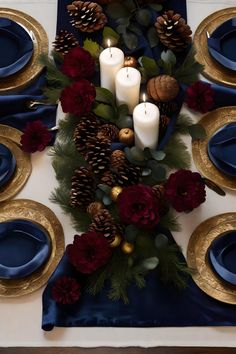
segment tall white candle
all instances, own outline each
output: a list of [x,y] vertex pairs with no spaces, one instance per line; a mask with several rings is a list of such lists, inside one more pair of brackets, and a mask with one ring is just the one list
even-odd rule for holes
[[126,67],[119,70],[116,76],[115,84],[116,90],[116,99],[118,104],[127,104],[129,109],[129,113],[133,114],[133,110],[136,105],[137,105],[139,101],[140,89],[141,80],[141,76],[140,72],[136,69],[131,67]]
[[133,119],[135,138],[135,146],[144,149],[146,146],[152,149],[156,149],[158,141],[159,131],[159,123],[160,115],[159,110],[157,106],[149,102],[143,102],[136,106],[133,112]]
[[124,53],[118,48],[114,47],[110,47],[110,43],[108,39],[108,45],[109,47],[102,51],[99,57],[100,67],[100,71],[101,87],[106,88],[112,92],[114,95],[115,93],[115,78],[117,73],[124,65]]

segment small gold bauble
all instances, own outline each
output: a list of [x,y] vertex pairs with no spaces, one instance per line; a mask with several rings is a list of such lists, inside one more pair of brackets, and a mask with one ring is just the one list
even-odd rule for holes
[[114,186],[111,190],[111,192],[110,196],[112,200],[112,201],[116,202],[117,199],[119,195],[122,191],[122,187],[118,186]]
[[124,59],[124,67],[130,67],[137,68],[137,62],[136,58],[135,58],[131,56],[126,56]]
[[122,251],[127,254],[128,254],[132,253],[134,249],[134,245],[131,243],[127,243],[129,242],[124,241],[121,246]]
[[87,211],[91,216],[92,217],[96,216],[100,210],[104,209],[104,205],[100,202],[93,202],[89,204],[87,208]]
[[119,140],[120,142],[130,146],[134,144],[134,131],[132,129],[128,128],[122,128],[119,133]]
[[120,235],[115,235],[115,236],[114,240],[110,243],[110,247],[114,248],[119,246],[121,242],[122,238]]

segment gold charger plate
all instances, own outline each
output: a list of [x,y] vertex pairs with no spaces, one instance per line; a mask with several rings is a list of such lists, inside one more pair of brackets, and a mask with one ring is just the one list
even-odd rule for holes
[[16,169],[13,176],[8,183],[0,187],[0,203],[11,198],[17,194],[23,187],[27,181],[31,173],[32,168],[31,163],[30,154],[23,152],[19,146],[14,142],[4,137],[0,136],[0,143],[4,145],[9,148],[9,149],[16,158]]
[[[203,75],[215,82],[222,83],[226,85],[236,87],[236,72],[230,70],[226,68],[216,61],[210,54],[208,50],[207,41],[207,31],[211,35],[214,30],[221,24],[226,21],[232,18],[236,17],[236,7],[231,7],[215,12],[204,19],[200,24],[196,30],[194,37],[194,43],[196,50],[196,60],[200,63],[204,65],[204,70]],[[234,50],[234,48],[231,49]]]
[[15,297],[31,293],[37,290],[44,285],[45,285],[51,275],[55,269],[64,252],[64,235],[62,227],[59,221],[53,212],[49,208],[42,204],[35,201],[24,199],[20,200],[11,200],[0,205],[0,222],[9,221],[16,219],[23,219],[38,223],[40,225],[47,231],[51,240],[51,254],[47,261],[37,270],[30,275],[20,279],[12,279],[10,280],[0,279],[0,297]]
[[206,114],[199,122],[205,129],[207,135],[204,140],[196,140],[192,142],[192,153],[194,162],[199,172],[205,177],[211,180],[221,187],[225,187],[232,190],[236,190],[236,177],[232,177],[225,174],[219,171],[214,165],[209,158],[207,151],[208,142],[215,132],[225,125],[229,123],[236,122],[236,106],[230,107],[225,107],[217,109]]
[[193,269],[193,279],[199,287],[202,290],[210,296],[222,302],[232,304],[236,304],[236,286],[233,286],[225,282],[213,272],[208,261],[207,251],[213,240],[225,233],[232,230],[236,230],[236,213],[224,213],[226,214],[221,214],[208,219],[200,224],[195,230],[191,236],[188,246],[187,253],[187,262],[189,267]]
[[20,11],[7,8],[0,8],[0,17],[4,17],[12,20],[18,23],[24,27],[28,32],[33,40],[34,47],[33,54],[30,60],[26,66],[21,70],[15,74],[5,78],[0,78],[0,93],[6,93],[14,91],[22,88],[28,85],[33,82],[36,77],[42,72],[43,66],[39,62],[39,58],[42,53],[48,53],[48,40],[47,35],[45,31],[41,25],[32,17]]
[[20,146],[21,137],[22,133],[21,131],[17,129],[6,125],[0,124],[0,137],[7,138],[7,139],[12,141],[16,143],[16,144]]

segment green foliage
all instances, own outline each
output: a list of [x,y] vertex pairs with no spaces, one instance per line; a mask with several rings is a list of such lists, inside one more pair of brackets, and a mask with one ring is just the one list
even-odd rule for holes
[[92,110],[97,116],[102,118],[111,122],[115,122],[117,118],[117,114],[113,107],[112,106],[105,104],[101,103],[99,104],[95,104],[93,110]]
[[159,74],[159,69],[157,64],[155,60],[146,56],[142,56],[139,60],[140,63],[145,70],[149,78],[150,77],[155,76]]
[[59,70],[55,64],[54,60],[51,58],[46,54],[42,54],[39,59],[41,63],[41,64],[45,66],[47,70],[47,74],[46,76],[49,86],[52,86],[55,90],[55,88],[62,89],[69,85],[70,85],[71,81],[69,77],[65,75]]
[[196,140],[204,140],[206,137],[206,132],[203,126],[199,124],[194,124],[190,126],[189,127],[189,133],[191,136],[193,141]]
[[103,43],[107,45],[108,45],[108,40],[112,41],[111,42],[111,46],[116,46],[118,44],[120,37],[120,35],[110,27],[106,26],[105,26],[103,30]]
[[185,114],[180,114],[177,119],[177,121],[175,127],[175,133],[179,133],[185,135],[189,134],[189,125],[190,127],[193,123],[193,122],[192,118]]
[[170,209],[166,215],[162,216],[160,223],[161,226],[172,231],[176,232],[181,231],[181,228],[178,222],[178,218],[177,217],[171,209]]
[[83,44],[83,48],[89,52],[94,59],[98,59],[100,53],[102,49],[97,42],[93,41],[92,40],[87,38],[87,40],[86,38]]
[[188,151],[187,147],[179,137],[175,134],[173,134],[169,141],[164,149],[164,151],[166,154],[166,156],[162,163],[167,165],[170,168],[180,169],[185,168],[190,168],[191,162],[191,156],[189,152]]

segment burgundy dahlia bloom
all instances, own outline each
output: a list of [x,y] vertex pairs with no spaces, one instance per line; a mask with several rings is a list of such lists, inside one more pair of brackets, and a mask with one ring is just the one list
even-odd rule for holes
[[204,82],[198,81],[193,84],[187,88],[186,93],[185,102],[188,106],[190,108],[196,111],[198,111],[202,113],[205,113],[212,109],[214,105],[214,100],[213,91],[210,84]]
[[160,218],[159,213],[159,203],[154,194],[151,187],[139,184],[138,185],[130,186],[123,189],[118,198],[117,203],[120,217],[121,221],[125,224],[133,224],[143,229],[151,229],[155,227],[158,223]]
[[191,211],[205,201],[206,192],[205,191],[205,185],[199,173],[186,170],[183,169],[171,174],[168,179],[165,185],[165,196],[175,210],[179,212],[187,212]]
[[75,82],[69,86],[66,87],[62,92],[60,97],[62,108],[64,113],[71,113],[80,116],[90,111],[96,96],[96,91],[94,85],[87,80],[83,79]]
[[64,74],[74,79],[78,79],[89,78],[94,74],[95,62],[91,55],[88,51],[84,49],[79,47],[74,47],[76,48],[73,48],[65,55],[63,64],[62,65],[61,69]]
[[93,273],[96,270],[107,263],[110,258],[112,254],[112,250],[106,238],[102,234],[97,232],[92,231],[90,232],[84,233],[81,235],[75,235],[74,238],[73,244],[68,245],[66,250],[68,255],[69,261],[80,273],[89,274]]
[[55,301],[60,304],[66,305],[67,304],[73,304],[79,300],[80,296],[80,285],[77,281],[76,279],[66,276],[62,276],[61,278],[57,279],[52,288],[52,296]]
[[21,149],[26,152],[29,153],[33,153],[37,151],[43,151],[49,143],[51,141],[52,135],[49,131],[47,126],[43,124],[40,120],[35,121],[27,123],[26,127],[23,131],[23,133],[21,137]]

